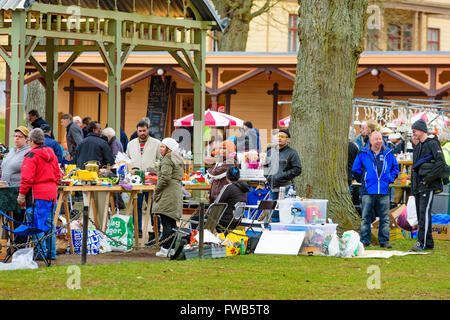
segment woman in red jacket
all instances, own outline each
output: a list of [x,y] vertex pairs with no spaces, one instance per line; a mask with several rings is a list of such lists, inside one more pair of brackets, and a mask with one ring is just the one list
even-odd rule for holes
[[[29,135],[29,144],[32,149],[26,154],[22,163],[21,172],[22,177],[17,200],[21,206],[25,205],[25,196],[31,187],[32,190],[34,207],[34,212],[45,210],[48,215],[46,221],[47,231],[51,225],[57,197],[57,186],[62,176],[62,173],[59,167],[57,158],[52,148],[48,147],[44,145],[45,137],[43,132],[39,127],[31,131]],[[55,245],[55,234],[51,237],[47,238],[43,246],[47,256],[49,256],[48,250],[51,246],[51,259],[55,259],[56,254]],[[38,238],[42,236],[39,233]]]

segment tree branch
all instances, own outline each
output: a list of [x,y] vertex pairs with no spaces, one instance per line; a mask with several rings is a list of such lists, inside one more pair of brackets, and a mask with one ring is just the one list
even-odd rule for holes
[[268,11],[282,0],[278,0],[274,1],[271,5],[271,0],[266,0],[266,1],[262,7],[256,11],[250,14],[250,19],[252,19]]

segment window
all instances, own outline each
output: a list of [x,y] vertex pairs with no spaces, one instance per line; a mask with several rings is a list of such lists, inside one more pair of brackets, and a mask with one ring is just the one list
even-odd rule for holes
[[288,35],[288,50],[289,52],[293,52],[298,50],[298,15],[294,14],[289,14]]
[[412,24],[407,24],[403,26],[403,50],[406,51],[411,51],[412,49],[412,42],[413,28]]
[[367,30],[366,41],[366,50],[369,51],[377,51],[379,50],[378,45],[378,31],[375,29],[369,29]]
[[401,27],[397,25],[393,24],[389,24],[388,27],[388,37],[387,50],[390,51],[397,51],[401,50]]
[[439,51],[440,37],[440,29],[432,28],[428,28],[427,35],[428,40],[427,43],[427,50],[430,51]]

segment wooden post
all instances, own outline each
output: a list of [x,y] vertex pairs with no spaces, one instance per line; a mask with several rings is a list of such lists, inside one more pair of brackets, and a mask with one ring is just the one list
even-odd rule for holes
[[46,38],[46,53],[47,65],[45,77],[46,87],[46,119],[52,129],[52,131],[56,140],[58,139],[57,134],[58,136],[57,100],[58,80],[55,75],[58,70],[58,54],[55,48],[55,44],[56,40],[51,38]]

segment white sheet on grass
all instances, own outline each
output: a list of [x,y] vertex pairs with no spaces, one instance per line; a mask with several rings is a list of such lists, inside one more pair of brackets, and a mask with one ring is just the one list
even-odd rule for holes
[[363,254],[364,255],[352,257],[355,258],[389,258],[393,256],[402,256],[420,254],[428,254],[428,252],[408,252],[400,251],[392,250],[394,251],[374,250],[368,250],[366,249]]

